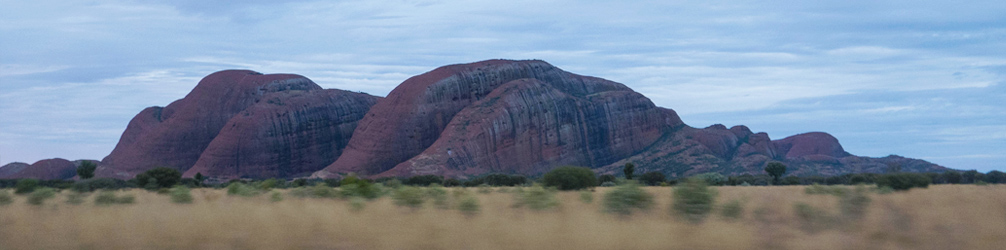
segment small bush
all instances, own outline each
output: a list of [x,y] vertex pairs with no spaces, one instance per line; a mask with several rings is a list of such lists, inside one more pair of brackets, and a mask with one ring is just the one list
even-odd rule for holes
[[172,202],[180,204],[189,204],[193,202],[193,197],[191,194],[191,190],[186,186],[182,185],[178,185],[170,189],[170,193],[169,194]]
[[165,167],[158,167],[137,175],[134,177],[137,186],[145,188],[149,190],[154,190],[164,188],[169,188],[174,186],[180,182],[182,174],[176,169]]
[[695,178],[690,178],[684,183],[680,184],[674,188],[673,195],[673,200],[672,211],[682,218],[693,223],[701,223],[713,208],[714,201],[717,194],[715,190],[708,187],[707,182],[701,179]]
[[743,206],[739,200],[732,200],[724,204],[720,210],[720,215],[724,218],[730,220],[736,220],[741,218],[743,214]]
[[280,183],[277,179],[272,178],[259,182],[258,187],[259,189],[267,191],[272,189],[278,187]]
[[25,194],[32,193],[37,188],[39,184],[39,180],[35,179],[21,179],[17,181],[15,188],[15,194]]
[[70,191],[66,196],[66,203],[69,204],[74,205],[78,205],[84,203],[87,195],[87,193],[83,193],[74,191]]
[[444,182],[443,177],[434,175],[420,175],[418,176],[414,176],[407,179],[402,183],[406,185],[419,186],[428,186],[432,184],[440,184]]
[[591,169],[584,167],[565,166],[554,169],[543,176],[543,185],[551,187],[555,187],[561,190],[577,190],[597,186],[597,180],[595,175]]
[[340,194],[344,197],[361,197],[367,199],[373,199],[378,197],[382,195],[382,190],[377,185],[364,181],[356,181],[358,182],[343,183],[340,189]]
[[7,205],[13,203],[13,196],[6,190],[0,190],[0,206],[5,205]]
[[555,191],[547,189],[537,184],[525,190],[520,189],[520,192],[515,193],[516,200],[513,206],[518,207],[526,206],[533,210],[545,210],[557,206],[559,203],[555,196]]
[[42,205],[45,201],[54,197],[57,193],[56,189],[50,188],[38,188],[29,194],[27,200],[29,204],[34,205]]
[[612,187],[617,185],[616,183],[609,181],[608,181],[601,183],[600,187]]
[[466,195],[459,199],[457,209],[467,216],[474,216],[480,212],[480,205],[477,198],[471,195]]
[[593,192],[592,192],[588,190],[584,190],[580,192],[580,200],[584,203],[588,204],[593,202],[593,197],[594,199]]
[[636,210],[645,211],[650,209],[654,203],[652,195],[646,192],[633,182],[628,184],[622,185],[616,187],[611,191],[605,194],[603,202],[605,212],[618,214],[621,215],[629,215]]
[[121,197],[117,197],[114,192],[108,191],[102,191],[95,196],[95,205],[106,206],[116,204],[131,204],[135,202],[135,197],[131,195],[124,195]]
[[638,177],[638,180],[644,184],[650,186],[656,186],[663,182],[666,182],[666,178],[664,174],[660,172],[648,172],[643,174]]
[[[426,197],[431,199],[435,207],[442,209],[446,209],[449,208],[447,190],[441,186],[437,184],[432,184],[424,190]],[[457,191],[464,190],[460,189],[455,189],[455,195],[458,196]]]
[[272,191],[270,194],[270,198],[269,198],[271,202],[279,202],[283,200],[282,194],[278,191]]
[[414,187],[410,186],[406,186],[394,190],[391,195],[395,205],[409,207],[413,209],[417,209],[422,207],[422,205],[425,201],[424,193],[421,189]]
[[233,182],[227,186],[227,194],[231,196],[235,196],[250,197],[255,196],[261,194],[261,190],[239,182]]

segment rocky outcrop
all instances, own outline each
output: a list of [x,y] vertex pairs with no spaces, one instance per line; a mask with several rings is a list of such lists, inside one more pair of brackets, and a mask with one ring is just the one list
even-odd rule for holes
[[0,167],[0,179],[9,179],[15,174],[22,171],[31,165],[26,163],[20,162],[13,162]]
[[[7,179],[34,178],[32,179],[70,179],[77,175],[76,170],[78,164],[61,158],[56,158],[52,159],[47,159],[38,161],[28,166],[24,166],[21,164],[14,165],[14,167],[21,167],[22,169],[13,173],[8,176],[0,176],[0,178]],[[5,169],[12,165],[9,164],[0,169]]]
[[353,172],[366,175],[380,174],[390,170],[386,175],[439,174],[446,175],[494,172],[535,173],[550,169],[557,164],[577,164],[591,166],[601,166],[635,153],[659,138],[663,127],[681,119],[666,116],[674,113],[656,107],[646,98],[621,84],[598,78],[581,76],[566,72],[542,61],[491,60],[468,64],[445,66],[407,80],[391,92],[386,99],[376,104],[361,122],[342,157],[325,169],[316,173],[314,177],[335,177],[340,174]]
[[681,177],[708,172],[717,172],[727,175],[764,174],[764,166],[771,161],[782,162],[788,166],[787,175],[808,176],[829,176],[853,173],[885,173],[889,165],[900,165],[903,171],[914,172],[942,172],[950,169],[924,161],[896,156],[877,158],[854,156],[845,151],[837,139],[829,134],[821,132],[804,133],[773,141],[766,133],[752,133],[746,126],[736,126],[729,129],[722,125],[717,124],[703,129],[684,127],[667,131],[664,137],[653,145],[646,151],[615,163],[599,168],[598,172],[612,174],[620,174],[625,163],[632,162],[637,166],[637,172],[661,172],[670,177]]
[[[353,129],[355,119],[376,101],[376,97],[360,94],[341,93],[337,90],[327,91],[303,76],[288,74],[274,74],[266,75],[246,70],[225,70],[208,75],[184,98],[176,101],[165,107],[151,107],[144,110],[132,119],[114,150],[103,161],[96,174],[105,177],[129,178],[138,173],[157,167],[170,167],[185,172],[197,164],[208,149],[207,158],[200,164],[200,170],[227,176],[245,176],[225,169],[238,169],[246,165],[254,170],[262,165],[273,165],[273,170],[287,166],[296,168],[279,170],[275,173],[296,174],[314,165],[302,166],[297,164],[308,163],[324,166],[331,162],[318,163],[338,156],[340,149],[333,149],[343,144],[344,131]],[[318,153],[320,156],[298,156],[277,151],[314,150],[306,153]],[[347,98],[352,100],[333,100],[333,98]],[[250,145],[253,143],[263,143],[268,145]],[[223,131],[224,136],[217,139]],[[246,132],[255,134],[241,135]]]
[[357,126],[357,123],[379,98],[369,95],[338,90],[319,90],[317,91],[288,91],[272,93],[264,96],[262,100],[231,118],[216,137],[209,144],[193,167],[186,171],[184,176],[189,177],[199,173],[205,176],[225,179],[236,178],[282,178],[303,177],[323,168],[338,159]]

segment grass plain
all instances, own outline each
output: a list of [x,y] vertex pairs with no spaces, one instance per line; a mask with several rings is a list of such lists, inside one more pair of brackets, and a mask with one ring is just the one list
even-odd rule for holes
[[[119,191],[136,196],[135,204],[98,206],[93,203],[94,193],[81,205],[66,204],[67,190],[40,206],[29,205],[24,196],[16,196],[12,204],[0,206],[0,249],[1003,249],[1006,245],[1006,185],[936,185],[928,188],[885,194],[869,194],[871,200],[862,219],[850,221],[813,222],[799,216],[795,204],[802,203],[817,208],[825,214],[839,214],[839,201],[835,196],[805,194],[803,186],[747,187],[718,187],[717,210],[701,224],[692,224],[670,213],[672,187],[645,187],[654,196],[656,204],[648,211],[623,217],[602,212],[601,197],[612,188],[596,188],[592,202],[586,203],[581,192],[558,192],[560,206],[542,211],[512,207],[514,196],[494,188],[492,193],[469,192],[478,200],[480,211],[472,216],[455,209],[437,209],[428,201],[419,209],[397,206],[388,196],[367,202],[363,209],[355,210],[350,201],[337,199],[299,198],[284,194],[282,201],[272,202],[267,194],[254,197],[226,196],[226,190],[194,189],[192,204],[174,204],[169,196],[141,190]],[[719,216],[719,205],[738,200],[742,208],[739,219]],[[829,224],[815,227],[813,223]]]

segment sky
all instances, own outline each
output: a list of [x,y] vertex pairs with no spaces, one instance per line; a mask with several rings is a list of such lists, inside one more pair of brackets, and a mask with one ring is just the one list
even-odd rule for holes
[[111,152],[130,119],[145,107],[164,106],[188,93],[203,76],[223,69],[249,69],[264,73],[294,73],[308,77],[323,87],[360,91],[383,97],[406,78],[446,65],[493,59],[540,59],[576,74],[595,76],[622,83],[650,98],[656,105],[673,109],[692,127],[747,125],[753,132],[765,131],[774,139],[811,131],[825,131],[837,137],[848,153],[879,158],[892,154],[921,159],[955,169],[1006,170],[1006,29],[1006,1],[666,1],[482,1],[284,1],[280,0],[208,1],[198,0],[166,1],[100,1],[0,0],[0,126],[0,165],[15,161],[31,163],[45,158],[100,159]]

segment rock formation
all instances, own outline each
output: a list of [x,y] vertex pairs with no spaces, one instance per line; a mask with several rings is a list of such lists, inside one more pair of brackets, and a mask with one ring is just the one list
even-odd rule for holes
[[601,166],[633,154],[655,141],[669,122],[680,121],[677,117],[667,117],[668,112],[656,107],[646,98],[621,84],[598,78],[575,75],[541,61],[488,60],[476,63],[446,66],[408,79],[391,92],[386,99],[374,106],[354,134],[343,156],[327,168],[316,173],[315,177],[329,177],[352,172],[369,176],[392,170],[384,175],[410,175],[417,174],[466,175],[496,172],[531,174],[546,171],[559,164],[573,164],[589,166]]
[[[560,165],[588,166],[600,173],[619,173],[626,162],[636,163],[639,172],[660,171],[673,178],[708,172],[728,174],[760,174],[768,161],[780,161],[790,166],[790,175],[833,175],[857,172],[882,172],[890,164],[900,165],[904,171],[946,171],[943,167],[924,161],[899,157],[872,158],[850,155],[829,133],[813,132],[772,141],[767,133],[754,133],[748,127],[715,125],[700,129],[685,125],[673,110],[655,106],[648,98],[617,82],[569,73],[542,61],[489,60],[475,63],[444,66],[406,80],[384,98],[337,90],[325,90],[303,76],[286,74],[264,75],[248,70],[224,70],[205,77],[187,96],[164,107],[148,107],[132,119],[113,152],[101,162],[97,176],[126,178],[155,167],[172,167],[191,177],[196,174],[218,178],[294,178],[298,177],[339,178],[348,172],[373,177],[433,174],[459,178],[490,173],[538,175]],[[23,172],[30,167],[16,165],[0,172]]]
[[[72,162],[65,159],[57,158],[52,159],[47,159],[38,161],[28,166],[23,166],[23,164],[17,164],[12,167],[22,167],[22,169],[13,173],[8,176],[0,176],[0,178],[7,179],[32,178],[35,179],[70,179],[77,175],[76,170],[79,163]],[[9,164],[0,169],[4,169],[13,164]]]
[[26,163],[20,162],[13,162],[0,167],[0,179],[11,179],[10,175],[11,176],[21,171],[30,166],[31,165]]
[[[98,176],[122,178],[130,178],[136,174],[157,167],[172,167],[184,173],[195,165],[205,175],[219,174],[223,177],[284,177],[320,169],[338,157],[349,131],[355,130],[355,123],[377,99],[376,97],[337,90],[324,90],[306,77],[289,74],[274,74],[266,75],[246,70],[225,70],[208,75],[184,98],[176,101],[165,107],[150,107],[139,113],[128,125],[115,149],[103,161],[97,172]],[[253,171],[263,171],[262,175]]]

